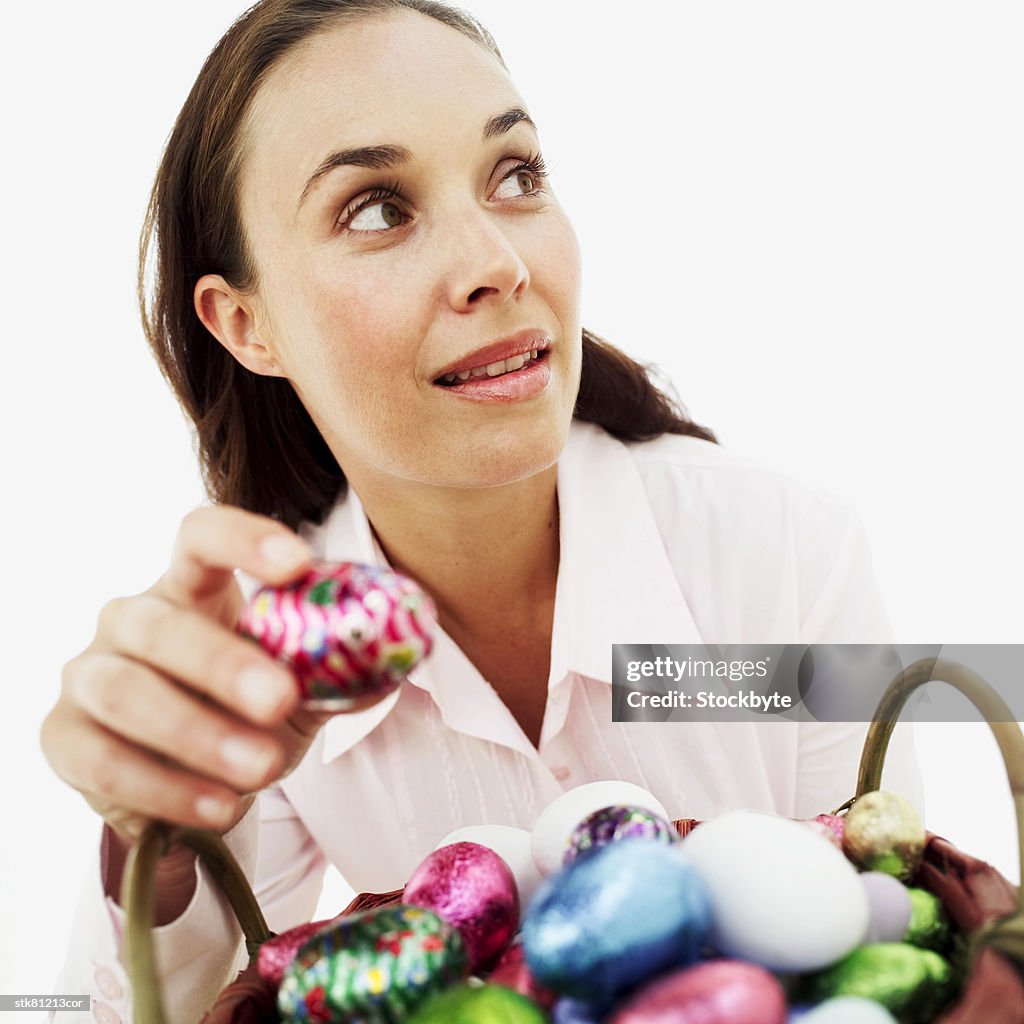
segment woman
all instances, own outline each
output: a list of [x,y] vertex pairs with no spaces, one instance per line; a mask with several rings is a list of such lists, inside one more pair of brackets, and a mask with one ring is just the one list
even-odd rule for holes
[[[727,454],[648,383],[641,368],[581,330],[577,241],[546,177],[535,127],[489,36],[469,18],[427,0],[263,0],[232,28],[207,62],[178,120],[156,182],[147,230],[157,245],[155,294],[145,316],[149,342],[196,428],[212,506],[185,518],[167,572],[145,593],[105,607],[93,643],[66,667],[62,695],[43,726],[43,746],[53,766],[105,819],[99,881],[86,892],[62,990],[90,991],[123,1017],[129,1000],[118,971],[119,883],[128,844],[150,817],[221,831],[251,876],[273,930],[310,919],[328,859],[358,889],[393,889],[448,830],[484,821],[529,827],[545,803],[565,788],[598,778],[623,777],[651,789],[674,815],[704,817],[741,805],[797,816],[832,808],[850,793],[863,727],[706,723],[700,729],[610,722],[611,642],[875,642],[889,635],[858,520],[847,507]],[[296,577],[313,557],[385,562],[417,579],[436,599],[442,629],[434,654],[400,691],[356,714],[333,717],[298,709],[290,675],[232,632],[243,599],[233,570],[276,584]],[[184,849],[162,862],[157,907],[165,1002],[177,1020],[195,1019],[239,965],[241,949],[225,910]],[[901,788],[916,793],[908,759]]]

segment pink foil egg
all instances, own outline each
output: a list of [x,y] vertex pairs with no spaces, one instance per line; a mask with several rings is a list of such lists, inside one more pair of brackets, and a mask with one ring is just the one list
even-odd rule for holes
[[293,671],[307,707],[342,710],[368,694],[384,694],[397,687],[411,669],[430,652],[437,615],[433,602],[414,581],[383,568],[359,564],[318,562],[303,578],[281,587],[264,586],[254,594],[238,620],[237,631],[254,640]]
[[471,973],[488,968],[499,958],[512,940],[519,923],[519,898],[512,871],[494,851],[477,843],[458,842],[434,851],[425,858],[412,874],[403,892],[403,902],[431,909],[459,931],[468,954]]
[[755,964],[732,960],[715,960],[667,974],[641,988],[609,1017],[608,1024],[785,1024],[787,1017],[786,999],[781,985],[771,973]]
[[318,932],[332,923],[333,919],[323,920],[299,925],[268,940],[261,945],[257,957],[257,971],[264,980],[279,985],[287,968],[294,960],[300,948]]

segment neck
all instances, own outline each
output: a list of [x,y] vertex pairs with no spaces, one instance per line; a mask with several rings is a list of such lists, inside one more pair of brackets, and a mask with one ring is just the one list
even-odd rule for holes
[[452,636],[487,631],[486,624],[502,617],[511,625],[528,626],[536,613],[548,615],[553,604],[559,557],[559,539],[556,482],[557,470],[554,465],[534,476],[502,486],[467,490],[456,490],[402,482],[401,486],[377,480],[360,480],[356,488],[367,515],[392,567],[418,581],[436,601],[442,628]]

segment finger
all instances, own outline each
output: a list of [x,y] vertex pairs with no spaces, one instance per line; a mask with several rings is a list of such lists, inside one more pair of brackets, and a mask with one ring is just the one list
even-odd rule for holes
[[105,730],[85,716],[73,713],[58,714],[55,709],[43,724],[43,743],[52,767],[59,776],[93,802],[114,809],[193,828],[212,828],[221,832],[234,824],[242,809],[241,798],[229,788],[212,780],[165,763]]
[[[114,599],[102,609],[94,649],[129,657],[183,683],[255,724],[279,723],[299,701],[298,686],[290,671],[253,643],[197,611],[181,607],[154,593],[145,593],[129,598]],[[76,658],[65,668],[65,677],[70,679],[80,663]]]
[[145,665],[111,654],[97,653],[79,663],[67,691],[76,704],[102,726],[140,748],[165,756],[171,761],[243,793],[260,789],[278,777],[286,755],[281,742],[271,735],[257,731],[212,705],[197,701],[195,696]]
[[180,603],[198,602],[223,589],[233,581],[233,570],[238,568],[260,580],[274,584],[288,582],[301,570],[309,567],[311,552],[306,542],[291,530],[271,519],[228,505],[202,507],[195,509],[184,518],[179,529],[168,570],[153,589]]

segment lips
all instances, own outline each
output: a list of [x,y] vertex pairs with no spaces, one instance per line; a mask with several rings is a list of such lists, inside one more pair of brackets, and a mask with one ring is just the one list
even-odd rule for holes
[[551,346],[551,339],[545,332],[535,329],[528,329],[494,342],[475,351],[444,368],[433,380],[437,386],[451,386],[471,380],[499,377],[522,369],[544,358],[544,354]]

